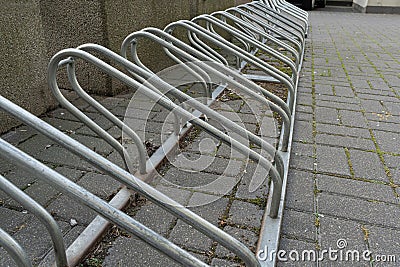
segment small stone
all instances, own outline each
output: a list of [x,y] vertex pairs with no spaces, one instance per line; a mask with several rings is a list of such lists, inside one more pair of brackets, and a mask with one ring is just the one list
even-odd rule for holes
[[70,226],[73,227],[77,225],[78,223],[75,219],[71,219],[70,222]]

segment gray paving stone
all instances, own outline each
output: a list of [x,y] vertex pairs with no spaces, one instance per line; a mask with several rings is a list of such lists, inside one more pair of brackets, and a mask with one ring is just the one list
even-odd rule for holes
[[120,237],[115,241],[110,249],[109,248],[108,254],[104,260],[103,265],[104,267],[109,266],[157,266],[161,267],[166,266],[182,266],[177,263],[162,253],[149,246],[148,244],[133,236],[129,238],[125,237]]
[[393,192],[393,189],[389,186],[381,184],[362,181],[336,177],[324,175],[317,175],[317,186],[319,191],[344,195],[352,197],[361,198],[372,201],[376,200],[396,204],[398,203]]
[[307,156],[298,155],[291,158],[289,168],[299,169],[300,170],[304,170],[313,171],[315,166],[314,161],[315,161],[314,158]]
[[[321,193],[318,198],[319,212],[322,214],[346,219],[355,220],[366,223],[398,228],[399,226],[399,222],[396,218],[400,215],[400,211],[396,205],[374,202],[376,201],[368,201],[361,199],[342,196],[332,195]],[[391,216],[387,216],[387,214],[391,214]]]
[[293,140],[295,141],[306,142],[310,143],[313,142],[313,126],[311,122],[297,121],[295,123],[295,129],[296,129],[293,134]]
[[339,136],[327,134],[319,134],[319,132],[316,136],[316,141],[318,144],[322,144],[336,146],[340,147],[355,148],[365,150],[371,150],[375,149],[375,146],[371,139],[366,139],[358,137],[343,136]]
[[313,114],[308,113],[304,113],[298,112],[300,113],[296,113],[295,117],[295,121],[297,122],[300,121],[305,121],[309,122],[313,121]]
[[85,172],[72,168],[70,168],[62,166],[60,167],[56,167],[55,170],[56,171],[67,178],[71,180],[76,182],[78,180],[85,174]]
[[367,113],[365,114],[366,118],[370,121],[381,122],[398,124],[399,122],[399,116],[391,114],[389,114],[386,112],[382,112],[378,113]]
[[377,180],[387,182],[388,178],[386,175],[384,167],[379,157],[376,153],[371,152],[367,152],[356,150],[349,150],[351,163],[356,177],[360,177],[365,178],[371,180]]
[[[267,195],[269,190],[268,181],[268,177],[266,177],[266,173],[264,169],[254,163],[248,163],[237,188],[236,195],[237,198],[248,199],[254,199],[263,198]],[[254,182],[258,181],[259,186],[253,191],[253,187],[249,188]]]
[[236,176],[240,173],[242,169],[244,164],[242,161],[232,160],[221,158],[204,155],[193,155],[193,153],[180,153],[176,158],[171,164],[177,168],[182,170],[186,170],[196,172],[202,171],[220,175],[222,174],[228,176]]
[[369,112],[381,113],[384,109],[380,101],[376,100],[368,100],[362,99],[361,102],[361,104],[366,111]]
[[293,158],[299,155],[301,156],[312,157],[314,156],[314,145],[312,144],[308,144],[300,142],[292,142],[292,152]]
[[281,231],[283,235],[295,239],[305,240],[312,241],[316,240],[316,228],[314,224],[315,220],[315,215],[311,213],[301,212],[294,210],[289,209],[285,209],[283,214],[282,225]]
[[356,127],[366,128],[367,127],[366,120],[362,113],[361,112],[357,112],[345,110],[340,110],[339,112],[341,119],[342,123],[347,126]]
[[399,135],[395,133],[373,130],[374,135],[381,150],[385,151],[386,152],[390,152],[400,154],[400,148]]
[[167,173],[164,177],[163,183],[190,188],[197,191],[209,192],[212,193],[225,195],[234,187],[230,187],[236,184],[240,178],[228,177],[221,175],[216,175],[208,173],[198,172],[190,172],[182,170],[172,167]]
[[353,90],[349,87],[335,86],[334,90],[335,90],[337,96],[344,97],[354,97],[354,95]]
[[[207,251],[210,249],[213,242],[212,240],[203,234],[193,228],[189,225],[180,220],[178,220],[177,224],[173,229],[170,235],[170,239],[175,243],[183,246],[189,248],[193,249],[197,251]],[[228,203],[228,199],[220,199],[218,200],[206,205],[193,208],[191,210],[213,224],[217,225],[219,219],[223,214],[226,208]],[[191,205],[190,201],[188,205]]]
[[42,135],[36,135],[20,144],[18,146],[19,149],[32,156],[35,157],[39,154],[45,152],[49,148],[53,146],[54,146],[55,142],[54,142],[48,138]]
[[[399,261],[399,252],[400,242],[399,238],[400,233],[399,229],[392,229],[375,226],[364,225],[368,231],[369,235],[368,239],[371,253],[372,251],[372,256],[375,260],[376,266],[397,266]],[[382,260],[380,263],[378,256]]]
[[[78,226],[71,228],[63,237],[65,246],[67,248],[71,245],[84,229],[84,227]],[[41,260],[38,266],[40,267],[44,267],[49,266],[53,263],[55,262],[54,250],[52,248],[50,251],[46,252],[42,261]]]
[[337,111],[336,109],[321,107],[316,107],[315,111],[316,121],[318,123],[324,123],[335,124],[339,124],[339,120]]
[[[341,97],[325,95],[321,95],[317,94],[316,97],[316,103],[318,107],[319,100],[320,101],[327,101],[343,103],[355,104],[359,104],[359,100],[357,98],[351,97]],[[336,83],[335,81],[334,83]]]
[[344,148],[338,148],[325,146],[317,145],[316,151],[317,155],[317,164],[316,169],[320,172],[326,172],[335,174],[350,175],[350,171],[347,158],[345,152]]
[[31,186],[27,188],[27,189],[23,191],[30,196],[38,203],[43,206],[45,206],[54,198],[59,194],[59,191],[52,186],[45,182],[41,181],[37,181]]
[[234,263],[236,262],[229,261],[222,259],[214,258],[211,263],[211,266],[218,267],[239,267],[242,266],[238,263]]
[[316,127],[317,132],[322,133],[337,135],[349,136],[367,139],[371,137],[368,129],[359,128],[343,126],[344,125],[336,125],[328,124],[318,123],[317,122]]
[[318,107],[332,108],[337,109],[355,111],[360,111],[361,109],[360,105],[357,103],[350,103],[336,102],[325,100],[318,100],[316,103]]
[[241,226],[251,227],[255,228],[259,228],[261,224],[261,220],[264,212],[265,211],[258,206],[250,203],[235,200],[232,204],[227,221],[229,223]]
[[385,162],[386,165],[390,168],[400,168],[400,156],[395,156],[384,154],[386,155],[383,155]]
[[51,147],[45,150],[40,152],[36,157],[38,159],[47,162],[51,163],[58,166],[66,166],[83,170],[87,170],[90,171],[95,170],[95,167],[88,163],[82,159],[79,158],[79,157],[72,154],[68,151],[64,149],[57,146],[51,146]]
[[76,202],[70,198],[64,195],[58,198],[49,205],[47,209],[52,215],[61,220],[69,222],[71,219],[75,219],[79,225],[87,226],[95,217],[96,213],[85,206]]
[[113,178],[107,175],[104,175],[96,173],[89,173],[85,175],[76,183],[102,199],[107,199],[109,196],[118,191],[118,189],[122,187],[122,184],[117,181]]
[[[222,230],[238,240],[244,244],[249,248],[254,251],[255,251],[257,243],[258,237],[254,232],[248,230],[227,226]],[[218,245],[215,252],[216,256],[222,258],[234,258],[235,254],[226,248],[221,245]]]
[[13,231],[18,230],[16,229],[25,223],[26,221],[32,218],[31,214],[6,208],[4,207],[0,207],[0,218],[1,216],[0,224],[0,228],[10,233]]
[[[46,229],[45,226],[35,219],[34,218],[35,223],[31,223],[27,224],[24,228],[17,232],[13,237],[26,251],[31,260],[33,265],[36,266],[42,259],[44,255],[51,247],[51,238]],[[59,222],[59,226],[61,230],[65,229],[69,227],[66,223]]]
[[2,135],[1,138],[11,144],[16,145],[28,139],[37,134],[37,132],[33,129],[27,126],[23,125],[21,126],[16,128]]
[[379,130],[384,131],[392,132],[396,133],[400,133],[400,124],[392,123],[384,121],[370,121],[369,124],[371,129]]
[[314,212],[314,184],[313,173],[301,171],[290,169],[288,176],[287,188],[286,201],[286,207],[294,209],[301,211],[305,211]]
[[79,122],[70,121],[66,120],[63,120],[55,118],[43,118],[43,120],[47,122],[53,126],[54,127],[61,131],[66,132],[74,131],[78,129],[83,126],[83,124]]
[[[322,265],[327,265],[354,266],[355,263],[357,266],[364,266],[369,263],[360,260],[362,264],[358,265],[357,260],[353,262],[350,254],[346,261],[346,253],[349,251],[358,251],[360,256],[367,249],[367,245],[364,239],[364,235],[360,223],[354,221],[346,220],[325,216],[320,217],[320,241],[321,251],[325,250],[329,251],[329,249],[338,251],[337,258],[330,258],[328,253],[324,254],[324,258],[321,262]],[[340,260],[340,250],[343,254],[342,260]]]

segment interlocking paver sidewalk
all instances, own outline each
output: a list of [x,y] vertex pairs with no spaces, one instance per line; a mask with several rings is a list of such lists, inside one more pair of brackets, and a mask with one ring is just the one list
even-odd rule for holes
[[[299,90],[295,130],[280,248],[289,251],[315,250],[320,256],[323,249],[337,249],[337,240],[346,239],[348,249],[362,251],[370,248],[373,257],[381,255],[396,255],[397,266],[400,261],[400,208],[399,204],[400,184],[400,149],[398,140],[400,136],[400,27],[400,16],[344,13],[315,10],[310,13],[310,31]],[[191,209],[254,249],[268,189],[267,181],[254,192],[249,192],[248,187],[254,172],[259,172],[254,163],[249,163],[238,153],[231,154],[230,149],[211,138],[205,143],[201,143],[207,135],[201,132],[185,148],[185,156],[194,159],[199,156],[199,148],[210,156],[203,156],[196,165],[185,166],[187,171],[169,165],[162,170],[164,180],[155,182],[156,187],[179,202],[189,205],[214,200],[211,204]],[[21,126],[2,137],[105,199],[120,186],[96,171],[91,166],[25,126]],[[147,202],[139,209],[127,211],[138,220],[182,246],[201,259],[216,266],[236,266],[236,259],[226,250],[151,203]],[[36,199],[50,211],[60,225],[68,246],[94,217],[94,213],[76,204],[39,180],[4,162],[0,162],[0,172]],[[45,258],[50,259],[50,240],[44,228],[18,204],[0,191],[0,227],[8,231],[25,246],[36,265]],[[106,250],[103,266],[171,266],[175,263],[134,237],[119,232],[109,245],[96,248]],[[119,155],[92,132],[63,109],[59,108],[43,118],[121,166],[123,162]],[[186,174],[200,168],[203,172],[197,176],[211,180],[216,179],[235,186],[228,192],[221,192],[219,187],[184,190],[171,186],[170,182],[192,185],[197,181]],[[124,94],[116,97],[96,97],[115,114],[122,118],[132,94]],[[153,110],[146,137],[157,147],[161,142],[156,136],[165,117],[159,110]],[[81,100],[75,100],[78,105],[87,110],[92,118],[116,138],[121,138],[121,132],[99,116]],[[230,105],[236,111],[249,129],[258,129],[240,101],[231,101]],[[326,258],[318,266],[366,266],[367,262],[330,261]],[[0,266],[13,264],[0,248]],[[316,262],[288,262],[289,266],[317,266]],[[376,261],[370,264],[377,266],[396,266],[396,263],[380,263]],[[234,167],[225,169],[229,157],[233,157]],[[178,156],[174,164],[179,167],[184,167]],[[217,157],[211,166],[207,166],[208,159]],[[215,149],[208,149],[211,142],[218,144]],[[93,257],[92,264],[98,263]]]
[[[320,257],[324,249],[339,249],[337,245],[338,239],[345,239],[348,245],[341,251],[354,250],[362,251],[369,249],[376,260],[369,262],[362,260],[355,262],[337,259],[329,261],[328,254],[319,262],[319,266],[398,266],[400,259],[400,219],[399,185],[400,149],[399,145],[400,131],[400,46],[400,15],[342,13],[321,9],[310,12],[310,30],[302,75],[300,82],[291,167],[288,179],[288,190],[283,222],[280,248],[289,251],[315,250]],[[317,266],[316,262],[289,261],[285,265],[282,261],[277,265],[302,266]],[[380,262],[378,257],[395,255],[396,262]]]

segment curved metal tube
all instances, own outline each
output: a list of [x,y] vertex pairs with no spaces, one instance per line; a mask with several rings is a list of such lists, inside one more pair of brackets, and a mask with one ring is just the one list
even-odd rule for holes
[[[249,32],[253,32],[259,35],[263,38],[263,40],[267,40],[270,41],[283,48],[294,56],[296,66],[298,66],[300,62],[300,57],[298,52],[292,47],[278,39],[254,27],[254,25],[227,12],[223,11],[219,11],[211,14],[211,16],[213,16],[218,19],[224,21],[227,19],[229,19],[233,21],[237,27],[247,34],[249,34]],[[250,38],[252,38],[262,43],[262,40],[259,40],[258,40],[250,35]]]
[[[258,101],[269,105],[273,111],[275,111],[281,116],[283,121],[284,135],[282,150],[285,151],[287,150],[288,139],[290,123],[290,110],[283,100],[263,88],[256,85],[250,81],[244,78],[238,73],[222,65],[218,65],[216,69],[209,66],[210,65],[198,60],[203,60],[209,62],[210,59],[174,37],[158,29],[148,28],[145,32],[143,31],[132,34],[125,38],[122,47],[129,46],[130,39],[134,39],[139,36],[143,37],[147,37],[157,42],[166,49],[174,51],[181,54],[184,57],[190,62],[195,62],[201,65],[205,69],[224,79],[228,76],[231,76],[235,79],[229,79],[229,82],[246,94],[252,97]],[[256,136],[252,133],[247,131],[247,136],[249,136],[251,141],[259,145],[261,145]],[[259,92],[274,100],[278,106],[264,98],[260,98]],[[154,35],[149,35],[155,33],[172,42],[173,44],[157,37]],[[204,107],[198,107],[206,113],[211,112],[207,107],[204,111]],[[126,55],[125,49],[122,49],[122,54]],[[192,52],[196,57],[191,57]],[[236,123],[233,127],[239,127]],[[223,119],[219,121],[223,124]],[[226,125],[228,127],[232,128],[232,126]],[[220,116],[217,112],[215,115]],[[267,147],[271,147],[268,143]],[[269,155],[273,155],[270,151]],[[237,79],[241,82],[236,82]],[[185,50],[181,50],[182,47]],[[180,60],[178,63],[182,63]]]
[[224,23],[216,18],[210,15],[201,15],[192,19],[193,22],[199,22],[200,20],[204,20],[221,28],[233,36],[240,38],[245,41],[268,54],[284,63],[289,66],[292,71],[292,75],[291,79],[296,81],[298,75],[296,66],[292,60],[286,56],[274,50],[269,47],[258,41],[248,37],[233,27],[226,23]]
[[[205,100],[205,104],[207,104],[207,99],[211,97],[211,90],[206,82],[210,80],[209,79],[208,75],[202,70],[198,68],[194,70],[190,68],[185,68],[185,70],[189,72],[192,75],[196,77],[200,80],[203,85],[206,98]],[[130,47],[131,55],[133,62],[145,70],[150,73],[154,72],[148,68],[143,64],[138,55],[137,46],[137,40],[134,38],[132,38],[130,43]],[[138,73],[132,72],[132,71],[128,69],[127,71],[133,76],[137,79],[138,79],[142,78],[136,74]],[[127,51],[128,46],[122,46],[123,52],[126,56],[127,59]],[[155,91],[157,91],[157,88],[151,88]],[[176,56],[172,55],[172,54],[168,56],[174,57]],[[78,47],[79,50],[82,47]]]
[[24,250],[7,232],[0,228],[0,247],[3,247],[18,266],[23,267],[32,267],[31,261],[30,260],[28,256]]
[[[296,23],[296,21],[291,20],[280,13],[271,8],[254,3],[254,4],[236,6],[238,8],[254,14],[261,17],[263,20],[268,21],[279,27],[286,32],[295,36],[300,40],[305,40],[305,28],[306,26],[300,23]],[[293,33],[294,30],[297,34]]]
[[[209,32],[205,29],[198,25],[190,21],[178,21],[170,24],[166,27],[166,31],[171,30],[175,28],[180,26],[187,29],[187,30],[200,35],[211,42],[215,43],[222,48],[239,57],[244,59],[248,63],[252,64],[281,82],[288,87],[289,96],[294,96],[295,85],[292,79],[288,75],[264,62],[253,55],[243,50],[238,48],[224,39],[218,35],[213,34]],[[292,111],[294,101],[293,97],[289,97],[289,107]]]
[[[71,60],[67,65],[68,79],[74,91],[85,101],[93,107],[119,128],[133,140],[138,150],[139,158],[139,171],[142,175],[146,173],[146,159],[147,153],[143,143],[139,136],[130,128],[128,127],[114,115],[83,90],[79,83],[75,74],[75,67],[74,60]],[[75,116],[76,116],[91,129],[102,138],[117,150],[125,161],[128,169],[132,169],[127,166],[131,164],[131,160],[128,153],[124,153],[125,148],[119,143],[109,134],[95,123],[88,123],[88,120],[93,121],[76,108],[71,108],[72,104],[65,98],[58,88],[51,88],[54,95],[59,102],[63,106]],[[119,144],[115,146],[115,142]],[[103,130],[102,132],[99,128]]]
[[[0,174],[0,190],[1,190],[8,195],[13,199],[18,202],[31,213],[39,219],[44,225],[50,234],[52,240],[56,261],[57,267],[64,267],[68,265],[63,238],[61,231],[57,223],[51,215],[40,205],[21,190],[12,183],[10,182],[4,177]],[[23,256],[21,259],[23,260]]]
[[[208,124],[172,102],[167,98],[156,93],[149,89],[145,89],[142,85],[120,71],[116,69],[99,59],[81,50],[75,49],[65,49],[55,55],[50,62],[49,67],[49,86],[53,87],[58,85],[55,81],[58,62],[64,58],[71,56],[83,59],[99,68],[109,75],[117,79],[130,87],[139,88],[144,95],[162,105],[172,112],[175,112],[189,122],[203,129],[212,135],[217,137],[222,141],[231,145],[236,150],[246,155],[251,159],[257,162],[263,167],[270,170],[270,175],[276,189],[273,190],[272,198],[277,204],[270,208],[270,217],[276,217],[279,206],[280,192],[282,185],[282,181],[279,174],[269,161],[257,153]],[[92,156],[85,157],[86,153],[93,153],[98,158],[98,154],[84,147],[77,150],[83,153],[73,152],[84,157],[110,175],[119,179],[125,185],[143,194],[151,200],[159,205],[163,204],[160,200],[147,192],[159,192],[140,180],[133,184],[131,180],[127,181],[124,175],[115,175],[118,173],[128,173],[104,159],[97,160],[92,158],[93,154],[88,154]],[[182,219],[209,237],[215,239],[217,235],[222,237],[217,230],[213,231],[207,231],[203,226],[206,221],[198,216],[193,220],[190,210],[184,209],[180,209],[164,207],[176,216]],[[248,263],[248,255],[236,247],[231,250]],[[219,242],[224,246],[230,248],[228,239],[222,238]],[[72,139],[70,144],[65,147],[71,146],[70,151],[72,147],[78,148],[72,145],[76,141]],[[108,162],[103,166],[98,166],[101,160]],[[144,188],[151,191],[145,192]],[[134,176],[129,175],[130,179]]]
[[[132,234],[140,238],[150,245],[164,253],[172,259],[186,266],[193,266],[204,267],[209,265],[207,265],[173,243],[135,220],[128,215],[113,207],[105,201],[96,196],[63,176],[21,151],[1,139],[0,140],[0,146],[1,156],[11,161],[28,172],[36,175],[62,192],[95,211],[102,216],[113,223]],[[18,110],[11,106],[8,106],[8,113],[16,114],[21,121],[27,121],[41,123],[40,119],[36,118],[24,110]],[[53,132],[57,135],[52,139],[57,139],[57,143],[63,142],[68,143],[73,140],[60,132]],[[43,123],[40,128],[40,131],[47,130],[54,130],[50,125]],[[85,147],[74,140],[76,143],[70,145],[81,147]],[[132,182],[139,179],[132,176],[128,179]],[[105,167],[112,162],[104,161]],[[93,155],[90,156],[103,159],[104,158]],[[113,167],[119,168],[115,164]],[[126,177],[130,173],[125,173]],[[92,150],[85,148],[93,153]]]
[[[106,159],[81,144],[28,112],[0,96],[0,108],[14,116],[27,125],[35,129],[49,138],[90,163],[128,187],[136,191],[180,219],[191,225],[197,230],[201,232],[230,250],[240,257],[248,266],[260,266],[254,254],[243,244],[217,227],[202,218],[152,187]],[[121,222],[125,220],[129,220],[130,231],[147,241],[154,247],[160,249],[162,243],[170,256],[175,257],[175,260],[180,257],[174,251],[182,251],[179,247],[140,224],[124,213],[112,207],[107,203],[91,194],[83,193],[87,196],[90,196],[91,207],[101,214],[102,209],[98,209],[97,203],[100,203],[103,208],[111,212],[102,213],[108,219],[125,229],[127,225]],[[18,161],[17,156],[22,154],[6,142],[0,139],[0,150],[12,149],[9,153],[2,153],[1,156],[11,159],[22,164],[33,162],[38,166],[39,173],[45,169],[42,164],[31,158],[28,162],[24,155],[22,161]],[[50,62],[50,70],[49,76],[54,79],[56,74],[55,69],[60,58],[68,56],[77,56],[84,52],[79,50],[74,52],[68,49],[57,53]],[[73,196],[77,196],[81,199],[77,194],[83,189],[69,180],[61,183],[60,190],[64,191],[69,188],[78,188],[77,193]],[[50,169],[51,176],[59,177],[59,174]],[[58,86],[55,82],[50,80],[50,86]],[[158,236],[159,242],[154,242],[154,236]],[[88,54],[87,57],[100,61]],[[55,178],[50,181],[55,183]],[[35,170],[29,166],[31,171]],[[100,64],[106,66],[104,62]]]
[[[291,32],[290,34],[284,33],[279,29],[278,29],[260,21],[260,18],[257,17],[257,14],[253,14],[245,11],[239,8],[230,8],[225,11],[226,12],[239,14],[242,17],[244,17],[249,20],[253,23],[258,25],[262,27],[263,28],[265,32],[271,32],[279,36],[280,36],[289,42],[295,47],[298,52],[302,51],[303,47],[302,41],[297,39],[293,38],[293,34]],[[264,18],[261,17],[261,19],[264,19]]]
[[298,21],[294,21],[284,16],[280,13],[274,9],[266,5],[256,4],[258,3],[252,2],[245,5],[241,5],[237,7],[239,7],[248,10],[253,10],[246,7],[252,7],[264,13],[264,16],[267,15],[293,28],[298,30],[305,39],[306,36],[307,26],[305,23],[303,24]]

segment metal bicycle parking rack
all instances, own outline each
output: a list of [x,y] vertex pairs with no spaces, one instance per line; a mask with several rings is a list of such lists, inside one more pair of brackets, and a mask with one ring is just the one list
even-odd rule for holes
[[[132,192],[139,193],[168,212],[181,219],[203,234],[218,242],[237,255],[248,266],[275,266],[276,258],[262,262],[244,244],[166,196],[146,183],[152,176],[167,154],[174,151],[183,137],[194,127],[198,127],[264,167],[272,180],[271,193],[268,198],[257,248],[261,250],[265,247],[278,251],[279,240],[289,163],[294,122],[297,87],[303,58],[306,32],[308,26],[306,14],[284,1],[269,0],[253,2],[220,12],[196,17],[191,21],[173,22],[164,29],[147,28],[129,35],[122,44],[121,56],[100,45],[90,44],[82,45],[75,49],[66,49],[59,52],[50,60],[48,77],[51,90],[60,104],[115,149],[124,160],[124,167],[119,167],[6,99],[0,96],[0,108],[68,150],[72,153],[79,156],[125,186],[109,203],[95,196],[71,181],[0,139],[0,155],[14,164],[38,176],[78,202],[95,210],[98,215],[66,251],[54,220],[40,205],[18,190],[4,177],[0,176],[0,189],[9,191],[10,195],[39,217],[47,225],[54,244],[56,266],[76,265],[96,239],[113,223],[138,237],[176,261],[186,266],[208,266],[188,252],[120,211],[127,203]],[[85,61],[172,113],[174,117],[173,132],[156,152],[149,159],[142,141],[137,133],[88,94],[80,85],[76,73],[76,61]],[[238,91],[277,112],[283,121],[279,144],[277,148],[240,125],[230,120],[209,107],[224,89],[233,86]],[[138,43],[145,39],[157,43],[172,60],[183,65],[183,69],[198,79],[204,90],[205,99],[197,100],[176,88],[175,84],[158,77],[142,63],[137,53]],[[136,168],[130,165],[133,161],[122,144],[93,121],[64,97],[57,84],[57,72],[66,69],[69,82],[76,94],[130,138],[137,147],[138,155],[138,167],[136,172],[128,172]],[[19,265],[30,266],[29,260],[20,246],[0,228],[0,245],[4,246]],[[288,98],[286,102],[250,80],[280,82],[288,88]],[[253,144],[260,148],[261,152],[254,151],[247,144],[233,138],[201,118],[205,116],[216,119],[226,128],[242,137],[246,137]],[[291,76],[255,56],[259,50],[291,68]],[[257,67],[266,75],[244,76],[240,72],[247,63]],[[238,70],[230,69],[228,61],[220,51],[214,50],[215,46],[236,57],[239,63]],[[177,28],[185,29],[192,47],[172,35]],[[230,42],[217,32],[221,30],[229,34],[237,43]],[[209,84],[215,76],[220,83],[212,92]],[[113,65],[97,58],[99,54],[109,60]],[[270,48],[269,43],[276,45]],[[284,52],[276,47],[283,48]]]

